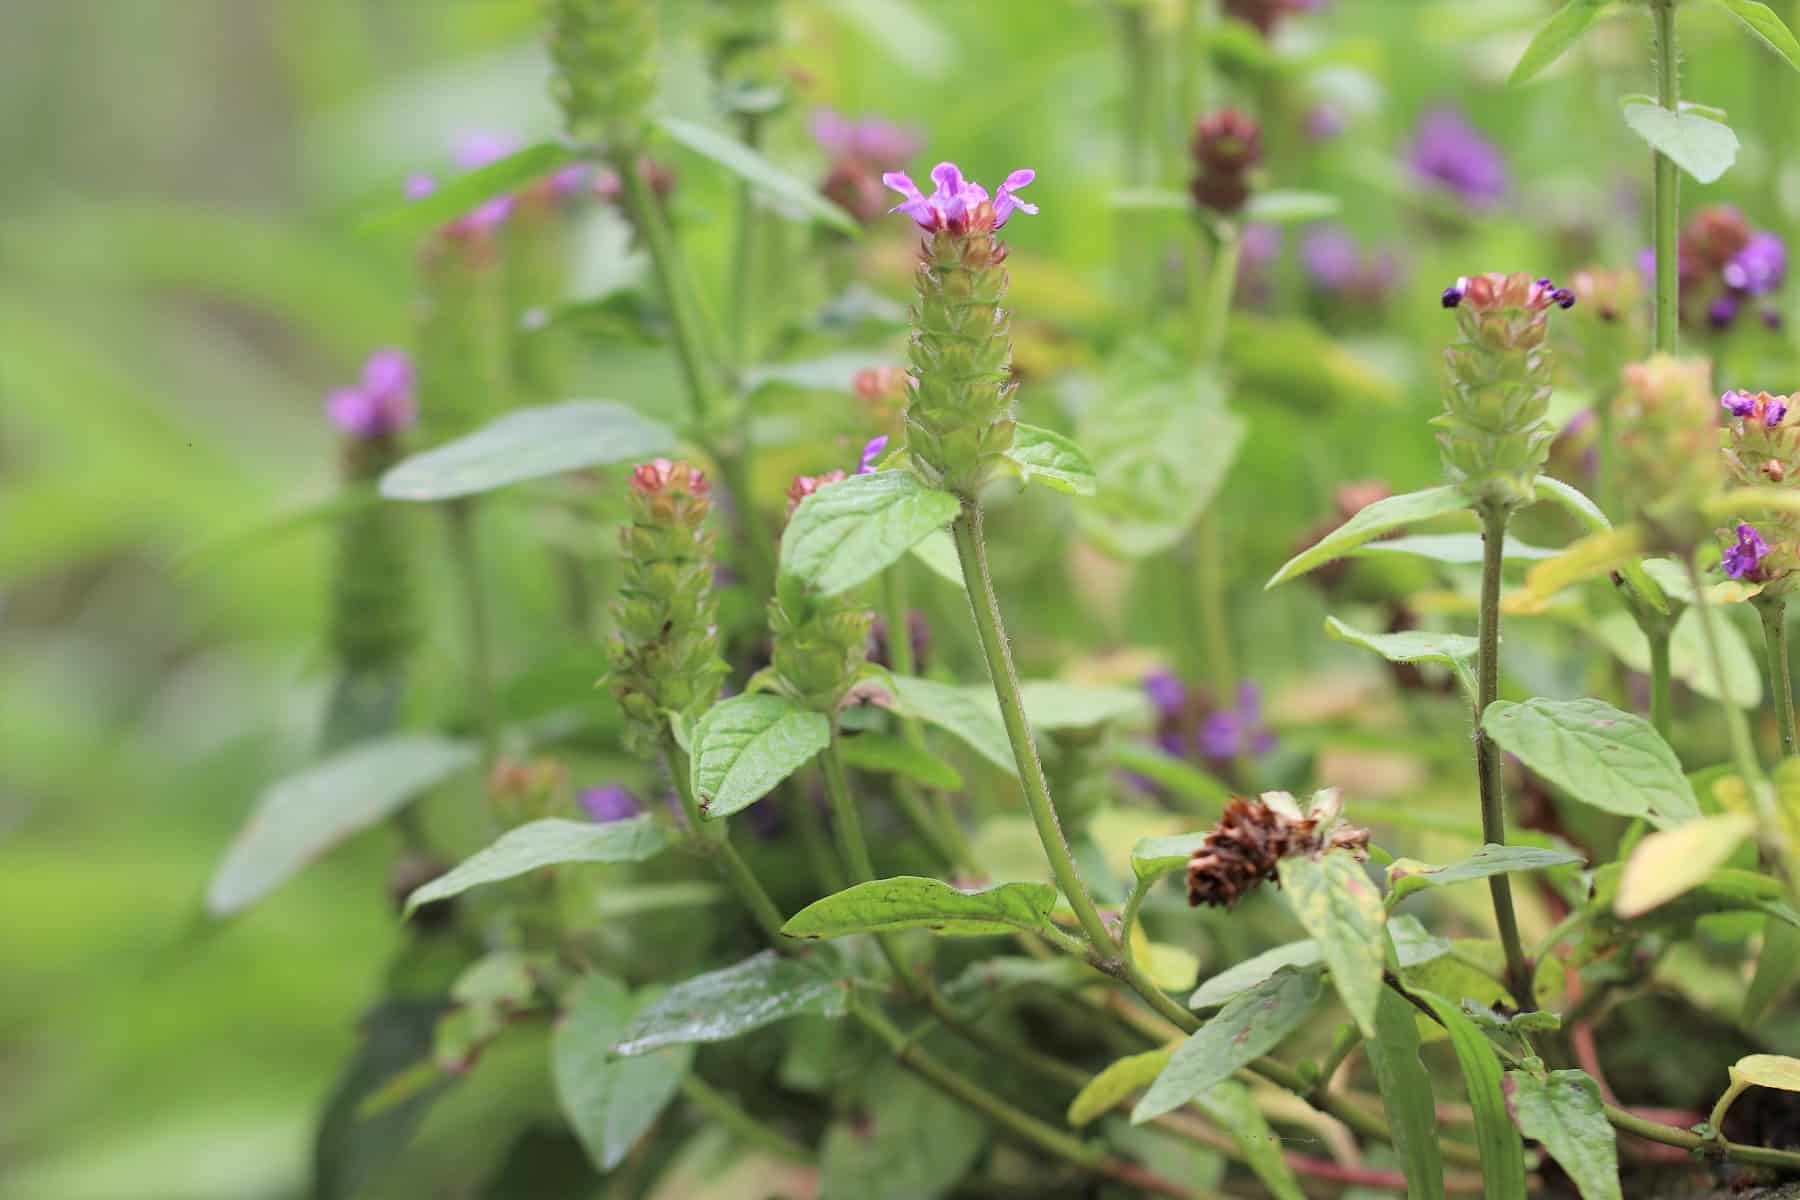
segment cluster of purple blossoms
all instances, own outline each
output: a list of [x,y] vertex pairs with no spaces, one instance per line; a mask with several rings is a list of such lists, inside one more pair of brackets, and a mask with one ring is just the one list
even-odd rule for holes
[[[1732,205],[1707,205],[1695,212],[1678,240],[1678,276],[1682,318],[1693,325],[1702,314],[1707,326],[1722,331],[1734,324],[1745,308],[1774,295],[1784,284],[1789,260],[1783,240],[1773,232],[1752,229],[1740,211]],[[1771,303],[1764,303],[1758,312],[1765,327],[1779,328],[1782,313]],[[1647,247],[1639,256],[1639,266],[1646,276],[1654,276],[1656,261],[1654,250]]]
[[829,160],[827,171],[819,186],[820,193],[850,213],[862,224],[872,223],[887,211],[882,179],[883,173],[901,170],[924,144],[918,131],[874,117],[853,120],[830,108],[815,111],[810,124],[812,136]]
[[[592,173],[586,165],[574,164],[562,168],[518,193],[509,193],[491,198],[448,224],[444,232],[451,237],[476,238],[496,232],[513,214],[523,196],[542,192],[559,199],[574,197],[587,187]],[[457,169],[464,172],[477,170],[505,158],[519,149],[519,141],[511,136],[486,132],[476,132],[460,136],[451,147],[451,159]],[[403,188],[407,199],[421,199],[436,192],[439,185],[436,176],[421,171],[409,176]]]
[[1505,161],[1498,147],[1487,139],[1456,109],[1439,108],[1422,116],[1407,152],[1407,162],[1419,177],[1447,188],[1472,208],[1489,209],[1500,203],[1510,189]]
[[1499,272],[1471,277],[1460,277],[1440,294],[1442,306],[1447,309],[1457,308],[1467,302],[1478,311],[1510,307],[1539,313],[1553,305],[1566,310],[1575,306],[1577,296],[1571,289],[1558,286],[1546,276],[1531,281],[1528,276],[1508,276]]
[[1743,390],[1732,390],[1721,395],[1721,407],[1733,417],[1760,421],[1766,428],[1773,428],[1781,424],[1788,411],[1787,398],[1766,393],[1753,393]]
[[885,186],[901,195],[903,200],[888,211],[905,213],[925,232],[949,231],[958,235],[972,230],[985,231],[1002,229],[1015,210],[1034,215],[1039,211],[1037,206],[1017,198],[1015,192],[1035,180],[1035,170],[1017,169],[1007,176],[991,198],[984,186],[965,178],[956,163],[942,162],[933,168],[930,176],[936,187],[930,196],[923,195],[908,175],[899,171],[884,173],[882,180]]
[[1274,749],[1276,739],[1262,717],[1260,691],[1254,683],[1244,682],[1238,688],[1235,703],[1228,707],[1218,706],[1204,689],[1190,688],[1171,672],[1162,668],[1146,676],[1142,684],[1158,715],[1157,744],[1169,754],[1182,759],[1200,758],[1220,773],[1228,773],[1235,759],[1264,757]]
[[1723,552],[1721,564],[1726,575],[1735,580],[1755,582],[1760,578],[1762,561],[1770,553],[1770,547],[1754,526],[1747,523],[1739,523],[1735,529],[1736,541]]
[[1350,301],[1360,307],[1380,305],[1398,282],[1403,269],[1398,256],[1391,250],[1365,250],[1348,230],[1335,224],[1312,229],[1302,240],[1299,252],[1301,265],[1317,289],[1329,298]]
[[348,437],[363,441],[393,437],[411,426],[417,418],[413,365],[406,352],[392,347],[374,351],[367,360],[356,386],[332,390],[325,399],[325,411],[330,424]]

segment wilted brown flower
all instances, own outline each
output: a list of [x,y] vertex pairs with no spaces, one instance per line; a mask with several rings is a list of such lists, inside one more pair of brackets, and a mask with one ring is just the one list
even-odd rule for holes
[[1200,848],[1190,858],[1186,872],[1189,904],[1231,907],[1259,883],[1276,880],[1280,859],[1342,848],[1364,859],[1370,835],[1368,830],[1342,824],[1338,819],[1339,801],[1335,788],[1316,793],[1311,809],[1303,815],[1291,795],[1281,792],[1264,793],[1259,799],[1234,798]]

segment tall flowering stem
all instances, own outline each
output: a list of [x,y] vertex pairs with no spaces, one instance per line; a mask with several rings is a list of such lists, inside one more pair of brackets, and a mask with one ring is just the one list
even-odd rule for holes
[[[1655,266],[1653,349],[1658,353],[1673,354],[1677,351],[1679,312],[1679,169],[1672,159],[1658,151],[1653,155],[1652,217]],[[1675,26],[1676,0],[1649,0],[1654,28],[1653,49],[1657,71],[1657,101],[1660,106],[1674,113],[1679,107],[1679,65]]]
[[1770,690],[1773,698],[1783,757],[1794,757],[1797,752],[1793,689],[1786,631],[1787,601],[1782,597],[1759,597],[1751,601],[1758,612],[1764,632]]

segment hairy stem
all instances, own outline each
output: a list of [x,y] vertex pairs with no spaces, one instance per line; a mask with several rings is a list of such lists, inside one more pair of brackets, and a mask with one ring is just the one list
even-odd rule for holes
[[1759,612],[1764,633],[1770,689],[1774,704],[1783,758],[1796,755],[1796,733],[1791,671],[1785,627],[1786,599],[1758,596],[1752,602]]
[[689,758],[669,734],[664,741],[664,751],[694,843],[713,860],[720,873],[737,893],[773,946],[784,952],[791,952],[797,944],[781,932],[785,919],[757,878],[732,845],[724,821],[708,822],[704,820],[692,790]]
[[[1500,597],[1505,534],[1509,513],[1504,507],[1492,506],[1481,511],[1483,530],[1483,561],[1477,670],[1477,696],[1474,712],[1476,760],[1484,841],[1494,844],[1505,843],[1504,801],[1499,750],[1481,727],[1484,712],[1498,698]],[[1490,877],[1489,883],[1497,928],[1505,953],[1509,988],[1522,1009],[1533,1009],[1532,976],[1522,946],[1508,876],[1502,873]]]
[[[1679,217],[1679,172],[1674,161],[1658,151],[1653,156],[1652,220],[1655,261],[1653,350],[1672,355],[1677,352],[1679,308],[1678,257]],[[1653,23],[1653,50],[1657,71],[1657,101],[1662,108],[1676,112],[1679,102],[1679,66],[1675,27],[1676,0],[1650,0]]]

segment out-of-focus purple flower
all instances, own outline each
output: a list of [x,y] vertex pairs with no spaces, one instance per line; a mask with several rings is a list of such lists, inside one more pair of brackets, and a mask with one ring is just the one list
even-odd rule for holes
[[1785,245],[1780,237],[1768,231],[1760,231],[1753,234],[1746,245],[1726,263],[1721,272],[1724,283],[1732,289],[1754,295],[1764,295],[1776,290],[1784,280],[1787,267],[1787,256]]
[[888,211],[907,213],[922,230],[930,232],[947,229],[959,233],[971,229],[999,229],[1005,225],[1014,211],[1037,214],[1038,207],[1016,197],[1015,192],[1034,181],[1035,171],[1028,169],[1017,170],[1008,175],[992,197],[982,185],[966,178],[954,163],[942,162],[932,169],[931,177],[936,187],[930,196],[923,195],[908,175],[901,172],[890,172],[883,175],[883,184],[903,196],[903,201]]
[[888,435],[880,435],[867,442],[861,453],[857,474],[865,474],[874,472],[876,462],[885,451],[889,442]]
[[853,160],[879,170],[897,170],[905,166],[922,146],[923,140],[918,130],[890,122],[871,115],[853,121],[834,109],[822,108],[812,113],[810,130],[815,141],[834,160]]
[[1466,203],[1478,208],[1490,208],[1504,198],[1509,187],[1506,166],[1500,150],[1454,109],[1440,108],[1426,114],[1416,128],[1406,157],[1416,174],[1450,188]]
[[410,200],[418,200],[435,192],[437,188],[437,182],[434,176],[428,173],[418,172],[408,176],[403,187],[403,195]]
[[1721,395],[1721,407],[1733,416],[1742,418],[1752,415],[1756,407],[1756,395],[1743,390],[1730,390]]
[[1208,716],[1200,731],[1201,748],[1210,758],[1227,759],[1245,755],[1256,756],[1267,755],[1274,747],[1274,736],[1262,721],[1259,689],[1252,683],[1246,682],[1239,685],[1236,705],[1232,708],[1216,710]]
[[1173,672],[1165,668],[1159,668],[1146,675],[1143,681],[1144,690],[1160,715],[1165,718],[1178,717],[1185,709],[1188,699],[1187,689]]
[[362,440],[390,437],[410,427],[417,418],[413,366],[403,350],[385,348],[374,352],[365,363],[361,378],[356,386],[334,390],[326,397],[325,408],[329,422],[343,434]]
[[[1783,240],[1773,232],[1753,230],[1740,210],[1731,205],[1717,204],[1702,206],[1683,228],[1678,243],[1678,279],[1682,321],[1691,323],[1702,320],[1715,331],[1729,328],[1757,298],[1773,296],[1785,282],[1788,255]],[[1779,329],[1782,320],[1779,310],[1766,301],[1757,307],[1764,326]],[[1654,275],[1656,263],[1654,249],[1646,249],[1639,255],[1639,266],[1647,278]]]
[[608,784],[583,790],[578,797],[579,806],[591,820],[600,823],[608,823],[626,819],[638,815],[642,810],[639,801],[629,789],[617,784]]
[[1272,291],[1272,269],[1280,253],[1283,237],[1281,227],[1270,223],[1254,223],[1245,225],[1241,234],[1236,282],[1237,302],[1246,307],[1263,307],[1270,302]]
[[1725,329],[1734,322],[1742,306],[1742,299],[1735,294],[1727,293],[1717,297],[1707,307],[1707,320],[1714,329]]
[[1347,121],[1339,107],[1325,101],[1319,101],[1310,106],[1303,117],[1303,129],[1307,137],[1314,141],[1329,141],[1342,134],[1347,126]]
[[1786,399],[1779,397],[1774,397],[1767,403],[1764,414],[1764,423],[1766,427],[1773,428],[1779,425],[1786,416],[1788,409]]
[[1310,230],[1303,239],[1299,251],[1301,264],[1314,283],[1327,291],[1340,291],[1349,288],[1357,277],[1361,263],[1361,251],[1354,237],[1342,226],[1328,225]]
[[1738,580],[1754,579],[1762,560],[1769,552],[1769,546],[1753,526],[1746,523],[1736,525],[1736,543],[1725,550],[1722,556],[1722,567],[1729,577]]

